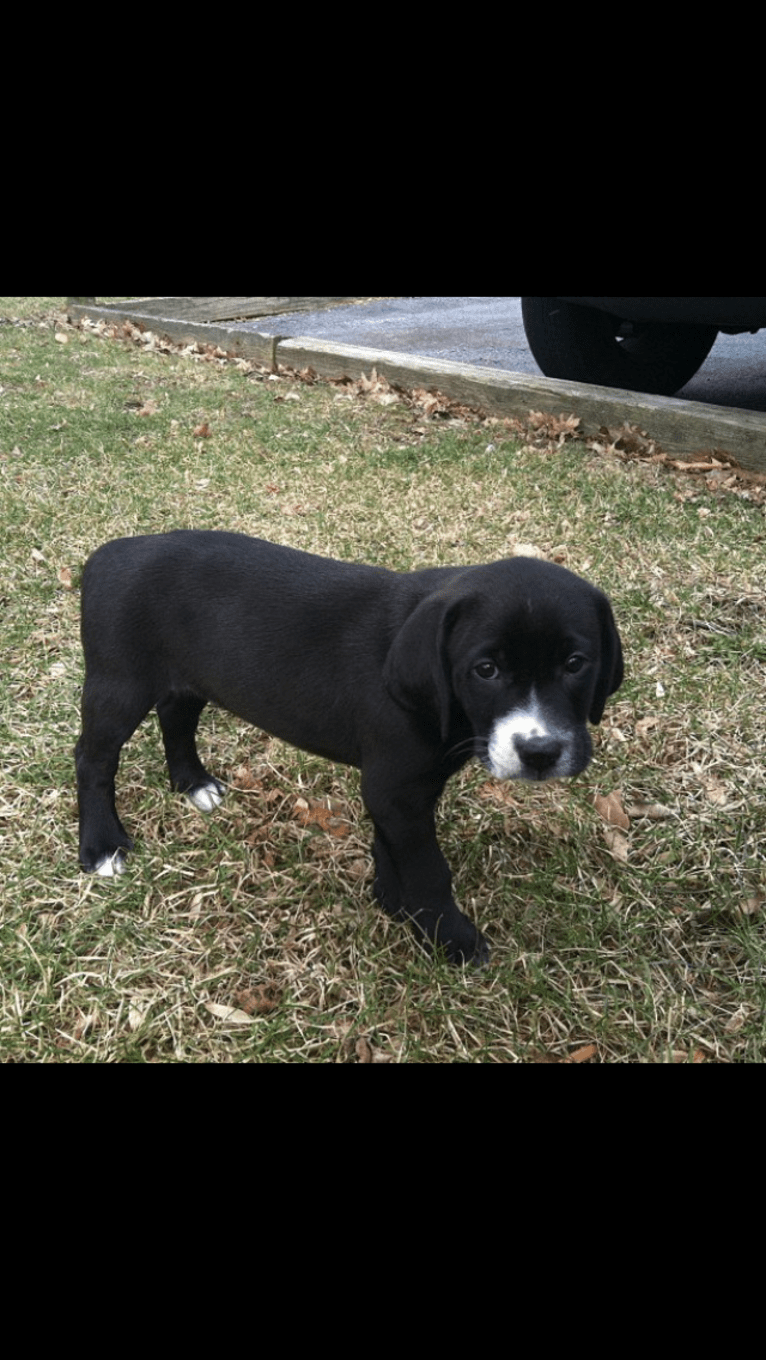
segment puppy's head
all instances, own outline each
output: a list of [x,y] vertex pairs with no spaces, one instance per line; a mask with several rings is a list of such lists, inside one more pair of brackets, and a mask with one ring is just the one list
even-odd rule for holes
[[385,677],[389,692],[404,706],[438,724],[443,744],[463,739],[467,724],[473,734],[474,750],[496,777],[541,780],[573,775],[586,768],[593,750],[586,722],[599,723],[608,696],[618,688],[623,678],[622,649],[609,602],[599,590],[561,567],[534,559],[516,558],[459,572],[419,604],[398,634],[387,658]]

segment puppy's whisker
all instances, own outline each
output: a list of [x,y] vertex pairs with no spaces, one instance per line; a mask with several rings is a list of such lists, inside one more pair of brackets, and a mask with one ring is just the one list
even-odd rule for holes
[[462,758],[470,758],[475,755],[482,759],[488,747],[488,743],[485,738],[475,737],[465,738],[448,749],[446,756],[448,760],[455,757]]

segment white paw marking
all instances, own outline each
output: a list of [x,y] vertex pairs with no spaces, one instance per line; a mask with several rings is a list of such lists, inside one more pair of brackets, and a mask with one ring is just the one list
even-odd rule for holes
[[123,852],[118,848],[112,855],[106,856],[98,862],[95,868],[96,874],[102,877],[109,878],[119,876],[125,872],[125,860]]
[[207,814],[215,810],[223,800],[223,794],[216,783],[212,781],[187,793],[187,798],[201,812]]

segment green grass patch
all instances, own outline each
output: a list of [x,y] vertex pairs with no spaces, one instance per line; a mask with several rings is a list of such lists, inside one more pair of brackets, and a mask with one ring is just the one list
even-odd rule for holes
[[[211,356],[163,351],[65,324],[62,298],[1,298],[0,303],[0,848],[0,1060],[21,1062],[560,1061],[573,1054],[607,1062],[763,1061],[765,968],[766,525],[757,493],[592,451],[583,441],[545,441],[515,426],[376,392],[273,375]],[[202,759],[231,786],[223,806],[208,820],[168,790],[156,720],[147,720],[124,751],[117,789],[121,816],[137,841],[125,877],[109,883],[78,871],[72,751],[80,725],[79,578],[86,555],[109,537],[192,526],[236,529],[312,551],[399,567],[493,560],[527,544],[591,578],[610,594],[626,648],[626,681],[595,733],[596,758],[586,776],[542,788],[498,784],[473,765],[450,784],[439,814],[440,839],[454,872],[458,900],[494,942],[492,965],[483,975],[453,970],[420,956],[409,933],[377,911],[370,898],[369,826],[359,797],[359,774],[294,751],[222,713],[206,711],[199,730]],[[594,796],[618,795],[631,827],[616,839],[594,805]],[[306,816],[305,807],[327,809],[329,821]]]

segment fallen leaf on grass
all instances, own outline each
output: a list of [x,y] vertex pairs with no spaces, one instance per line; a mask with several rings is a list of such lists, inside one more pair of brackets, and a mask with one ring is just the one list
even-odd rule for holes
[[252,1017],[236,1007],[222,1005],[215,1003],[205,1003],[206,1008],[210,1014],[216,1018],[229,1023],[237,1025],[249,1025],[254,1023]]
[[582,1047],[562,1061],[567,1064],[578,1064],[590,1061],[597,1056],[598,1050],[596,1044],[591,1044]]
[[488,781],[478,787],[477,793],[478,797],[506,808],[510,807],[515,809],[519,806],[517,798],[513,794],[510,784],[492,781]]
[[211,437],[212,432],[207,422],[204,422],[194,428],[193,433],[195,437],[204,438]]
[[266,984],[262,984],[249,989],[245,989],[236,993],[234,998],[242,1012],[249,1016],[256,1014],[268,1014],[277,1008],[279,1001],[279,997],[275,988]]
[[615,427],[601,426],[599,433],[610,449],[634,455],[640,455],[644,457],[651,457],[656,451],[656,443],[639,427],[626,423],[621,426]]
[[128,1022],[130,1030],[134,1032],[139,1029],[144,1022],[149,1011],[152,1003],[144,997],[135,997],[130,1000],[128,1015]]
[[332,805],[328,808],[320,802],[311,803],[300,797],[296,802],[294,808],[294,817],[302,826],[317,825],[328,834],[337,837],[344,837],[350,834],[351,829],[350,824],[338,815],[340,808],[340,804]]
[[615,826],[603,826],[603,834],[607,847],[616,860],[622,863],[627,863],[629,858],[629,843],[627,835],[619,828]]
[[716,778],[711,776],[704,776],[701,781],[707,799],[713,806],[724,807],[728,801],[729,796],[727,786],[722,782]]
[[748,917],[752,917],[760,914],[766,902],[766,895],[762,894],[757,894],[741,901],[735,908],[737,914]]
[[424,389],[413,389],[411,394],[413,401],[423,412],[427,416],[432,416],[444,409],[443,405],[438,396],[434,393],[429,392]]
[[528,428],[534,431],[537,436],[541,435],[550,440],[556,439],[560,445],[567,439],[575,436],[581,423],[580,418],[562,413],[558,417],[550,413],[530,411],[528,418]]
[[245,763],[237,767],[232,773],[230,777],[230,781],[233,786],[241,790],[262,790],[262,781],[256,777],[250,765]]
[[628,805],[626,812],[629,817],[642,818],[653,820],[665,820],[674,818],[676,814],[672,808],[658,803],[636,803]]
[[739,1033],[746,1023],[753,1008],[743,1003],[727,1022],[724,1027],[724,1032],[728,1034],[734,1034]]
[[607,795],[594,794],[594,804],[598,813],[607,824],[615,826],[625,831],[630,830],[630,821],[623,806],[620,794],[615,791]]
[[530,543],[513,543],[510,549],[510,555],[514,557],[529,557],[543,560],[545,555],[542,550],[535,545]]

